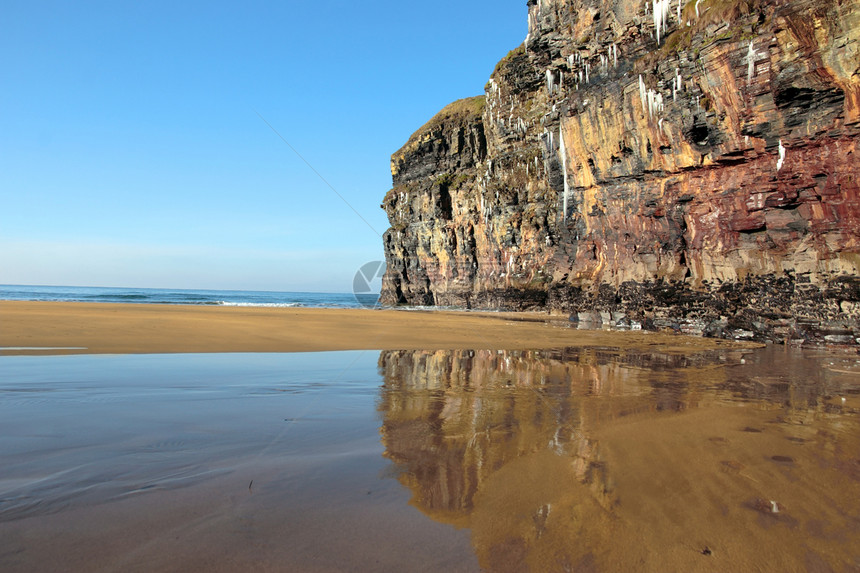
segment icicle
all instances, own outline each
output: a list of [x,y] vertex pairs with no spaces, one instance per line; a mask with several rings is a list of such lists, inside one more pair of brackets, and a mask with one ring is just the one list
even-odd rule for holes
[[566,149],[562,126],[560,124],[559,128],[560,146],[559,151],[561,156],[563,173],[564,190],[563,191],[563,221],[566,220],[566,215],[568,207],[569,185],[567,169],[567,158]]
[[679,27],[680,27],[681,21],[682,4],[683,0],[678,0],[677,13],[677,18]]
[[641,75],[639,77],[639,85],[640,99],[642,103],[643,115],[647,109],[649,121],[657,114],[663,112],[665,108],[664,99],[662,94],[652,89],[646,88],[644,81]]
[[660,16],[662,4],[662,0],[653,0],[653,21],[656,34],[657,43],[660,44],[660,39],[661,27],[662,21]]
[[663,0],[662,11],[663,29],[664,31],[668,29],[669,18],[670,8],[670,0]]
[[614,63],[614,67],[616,67],[617,69],[618,61],[617,46],[616,44],[612,44],[613,55]]
[[649,118],[653,118],[653,116],[663,111],[664,107],[663,97],[662,94],[650,89],[647,91],[647,95],[649,114]]
[[672,0],[653,0],[653,18],[657,42],[659,45],[661,38],[661,34],[667,27],[669,18],[670,2]]
[[702,0],[697,0],[695,4],[695,11],[696,19],[698,19],[700,15],[699,10],[699,5],[701,1]]
[[533,12],[529,9],[528,16],[528,30],[527,35],[525,41],[525,48],[527,49],[532,36],[532,31],[538,29],[538,22],[537,18],[539,11],[539,7],[537,12]]
[[778,148],[779,156],[777,166],[777,171],[780,171],[784,164],[785,159],[786,155],[786,148],[783,146],[781,138],[779,141]]
[[546,74],[547,89],[550,96],[553,92],[554,88],[554,76],[551,70],[547,69]]
[[585,83],[588,84],[589,82],[589,71],[590,67],[589,63],[586,62],[585,67]]

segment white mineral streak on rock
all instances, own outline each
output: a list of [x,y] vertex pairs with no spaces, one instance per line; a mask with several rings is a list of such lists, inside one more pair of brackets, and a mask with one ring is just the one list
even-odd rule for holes
[[786,156],[786,149],[783,145],[781,138],[778,145],[778,150],[779,156],[777,164],[777,171],[780,171],[784,164]]
[[753,41],[750,41],[748,49],[747,58],[748,66],[747,73],[747,77],[748,81],[752,80],[755,74],[755,63],[758,57],[758,55],[754,47]]

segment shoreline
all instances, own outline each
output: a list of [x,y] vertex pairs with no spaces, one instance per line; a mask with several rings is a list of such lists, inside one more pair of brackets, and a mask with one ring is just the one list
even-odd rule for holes
[[752,349],[761,345],[664,333],[576,330],[556,317],[537,313],[495,313],[377,309],[274,308],[183,305],[23,301],[0,301],[0,355],[118,354],[213,353],[244,352],[303,352],[349,350],[395,350],[474,349],[507,350],[576,347],[606,347],[673,352],[691,352],[721,348],[732,349]]

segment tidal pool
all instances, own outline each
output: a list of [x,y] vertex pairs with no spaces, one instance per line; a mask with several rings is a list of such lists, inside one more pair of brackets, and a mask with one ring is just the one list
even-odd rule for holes
[[849,570],[860,566],[860,367],[857,356],[771,348],[749,353],[723,351],[691,355],[630,352],[609,348],[548,351],[407,351],[265,354],[0,357],[0,571],[402,571]]

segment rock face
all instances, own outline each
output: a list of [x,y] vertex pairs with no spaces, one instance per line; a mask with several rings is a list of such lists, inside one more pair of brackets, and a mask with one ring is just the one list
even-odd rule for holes
[[856,344],[860,323],[860,0],[529,0],[527,40],[498,64],[482,96],[452,103],[423,127],[392,158],[393,187],[382,203],[392,225],[383,238],[388,265],[381,299],[387,304],[448,305],[475,308],[544,309],[571,314],[571,319],[597,324],[660,326],[717,336]]

